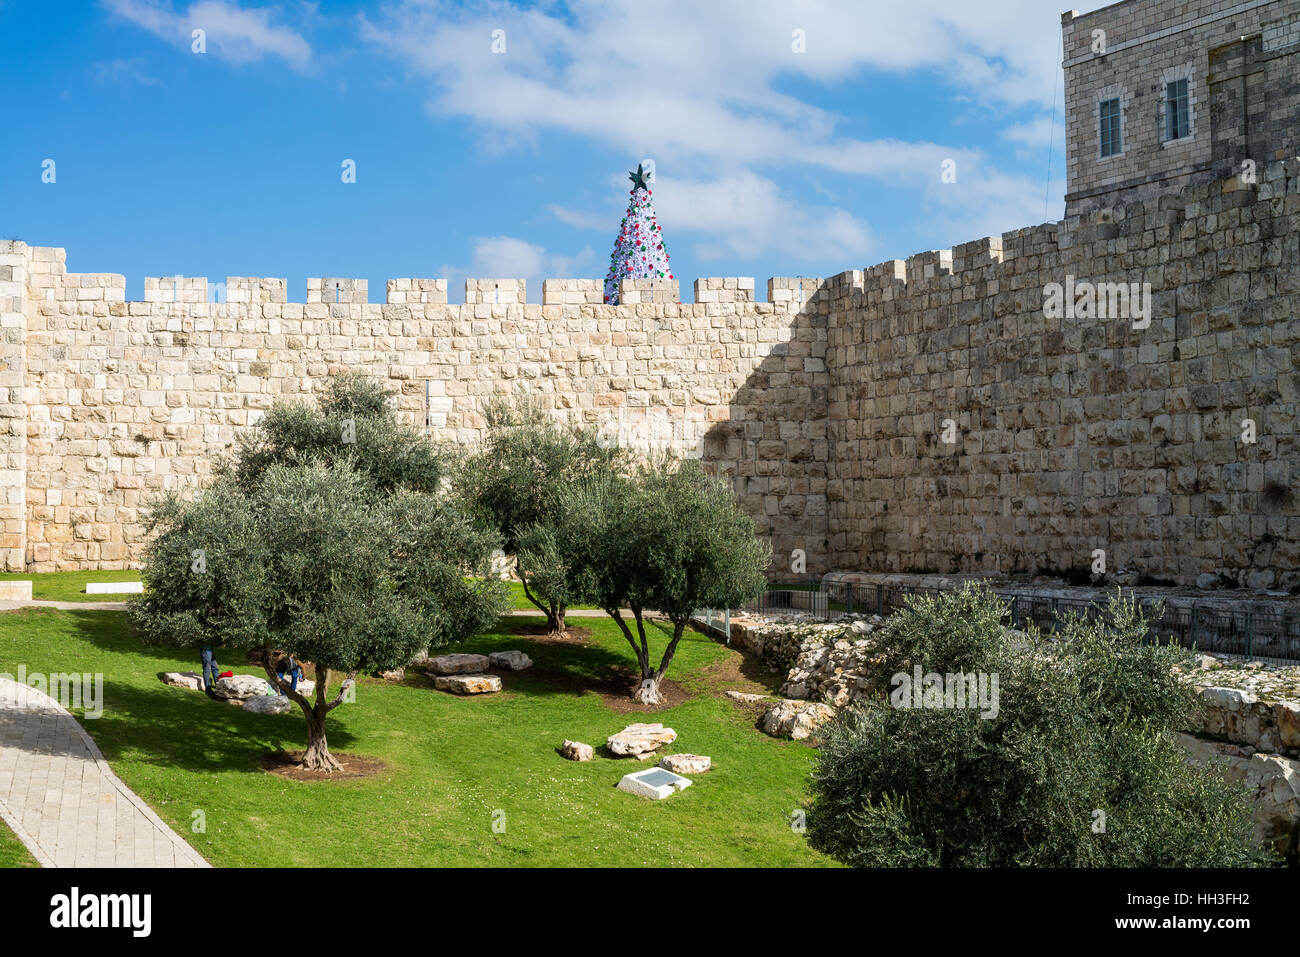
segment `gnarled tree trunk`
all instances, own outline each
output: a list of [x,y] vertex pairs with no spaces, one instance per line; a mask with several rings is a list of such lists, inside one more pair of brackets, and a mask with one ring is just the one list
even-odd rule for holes
[[330,668],[320,667],[316,668],[315,702],[291,688],[289,683],[276,674],[268,654],[263,666],[272,685],[300,706],[305,716],[308,727],[308,746],[299,764],[302,769],[327,773],[343,769],[341,765],[329,750],[326,734],[325,725],[328,714],[342,702],[350,683],[355,680],[355,672],[341,684],[339,693],[333,701],[327,701],[326,696],[330,678]]
[[564,637],[566,628],[565,623],[566,603],[552,601],[544,603],[532,594],[528,584],[527,577],[516,557],[516,570],[527,599],[539,609],[546,617],[550,636]]

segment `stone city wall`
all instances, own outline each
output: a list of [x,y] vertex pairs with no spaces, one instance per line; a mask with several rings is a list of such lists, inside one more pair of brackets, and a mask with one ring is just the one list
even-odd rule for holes
[[[620,307],[602,304],[599,280],[546,280],[537,305],[520,279],[467,279],[465,304],[448,304],[445,279],[390,279],[384,304],[370,303],[365,279],[308,279],[306,303],[289,303],[285,279],[230,277],[217,303],[205,278],[146,278],[144,302],[127,302],[121,275],[67,273],[64,250],[0,242],[0,564],[10,571],[125,567],[139,560],[146,503],[166,489],[193,489],[207,480],[217,457],[277,399],[308,397],[338,370],[361,370],[386,382],[403,417],[441,439],[473,444],[481,438],[483,405],[494,396],[528,396],[558,414],[596,425],[634,447],[697,455],[729,479],[775,549],[774,571],[787,572],[795,549],[804,552],[810,575],[838,568],[885,572],[1074,570],[1089,567],[1101,549],[1108,565],[1187,584],[1206,572],[1262,587],[1300,584],[1297,434],[1300,162],[1271,163],[1253,186],[1232,179],[823,279],[774,278],[757,302],[752,278],[698,279],[693,303],[680,303],[676,282],[648,280],[625,284]],[[1100,281],[1150,284],[1150,322],[1044,313],[1046,287]]]

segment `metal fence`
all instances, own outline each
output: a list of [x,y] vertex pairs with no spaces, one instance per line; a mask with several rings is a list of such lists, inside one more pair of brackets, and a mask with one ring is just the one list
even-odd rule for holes
[[[1245,601],[1235,606],[1163,602],[1145,597],[1138,601],[1149,621],[1151,640],[1176,643],[1205,652],[1238,655],[1279,664],[1300,663],[1300,615],[1265,611]],[[939,589],[892,583],[881,584],[820,581],[816,579],[771,580],[766,591],[736,611],[755,613],[803,612],[828,619],[842,614],[887,615],[902,608],[910,595],[938,595]],[[1010,626],[1021,630],[1032,624],[1046,632],[1054,631],[1068,615],[1105,619],[1108,614],[1106,600],[1077,599],[999,591],[1009,610]],[[718,626],[730,637],[730,612],[703,610],[696,616]]]

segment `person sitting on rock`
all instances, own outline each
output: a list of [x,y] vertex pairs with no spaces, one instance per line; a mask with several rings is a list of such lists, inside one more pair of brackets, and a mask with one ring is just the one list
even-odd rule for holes
[[[290,690],[295,692],[298,683],[303,677],[301,666],[289,655],[283,655],[277,662],[275,670],[278,677],[290,682]],[[283,697],[285,692],[277,687],[277,692]]]

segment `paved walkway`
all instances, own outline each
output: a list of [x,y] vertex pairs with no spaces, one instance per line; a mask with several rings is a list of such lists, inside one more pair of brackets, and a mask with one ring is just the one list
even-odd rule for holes
[[[106,601],[93,602],[42,600],[0,600],[0,611],[15,610],[23,608],[49,608],[63,610],[125,610],[127,606],[126,602]],[[598,609],[571,609],[566,612],[566,617],[604,617],[605,613]],[[510,613],[515,616],[541,617],[542,613],[535,609],[516,609]],[[624,615],[630,617],[632,612],[624,609]]]
[[127,606],[126,602],[114,601],[83,601],[37,600],[0,600],[0,611],[14,610],[24,608],[49,608],[63,610],[125,610]]
[[0,816],[44,867],[204,867],[211,866],[114,774],[83,727],[53,699],[35,689],[0,676]]

